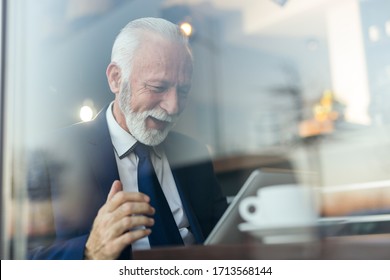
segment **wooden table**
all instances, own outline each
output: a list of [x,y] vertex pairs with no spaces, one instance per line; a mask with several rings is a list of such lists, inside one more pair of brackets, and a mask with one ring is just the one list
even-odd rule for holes
[[186,260],[200,260],[204,259],[217,260],[226,260],[230,259],[245,260],[253,259],[274,260],[307,260],[311,259],[340,260],[350,259],[353,260],[390,260],[390,234],[380,234],[382,235],[359,236],[350,236],[330,238],[318,242],[298,244],[290,244],[268,245],[257,243],[246,244],[224,245],[196,246],[180,247],[162,248],[149,250],[137,251],[133,253],[134,259],[145,260],[149,259]]

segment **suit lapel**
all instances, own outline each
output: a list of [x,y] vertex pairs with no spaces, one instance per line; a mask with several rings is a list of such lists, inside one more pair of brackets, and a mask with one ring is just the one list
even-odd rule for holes
[[119,175],[114,152],[108,128],[105,113],[108,107],[105,107],[90,124],[90,132],[87,139],[86,152],[89,159],[92,171],[97,183],[98,183],[103,195],[107,196],[114,180],[119,180]]
[[181,200],[183,207],[190,225],[190,229],[194,236],[197,244],[202,244],[204,241],[204,237],[198,220],[193,210],[188,196],[186,191],[185,190],[182,178],[187,176],[184,173],[177,169],[173,169],[172,171],[175,181]]
[[181,160],[175,156],[181,153],[177,151],[178,146],[176,144],[178,143],[170,143],[169,138],[164,143],[164,148],[168,161],[170,165],[173,176],[180,196],[183,207],[190,225],[190,229],[194,237],[197,244],[202,244],[204,241],[204,237],[199,222],[191,205],[191,199],[188,194],[188,190],[191,186],[189,183],[188,177],[189,173],[187,168],[181,167],[176,164]]

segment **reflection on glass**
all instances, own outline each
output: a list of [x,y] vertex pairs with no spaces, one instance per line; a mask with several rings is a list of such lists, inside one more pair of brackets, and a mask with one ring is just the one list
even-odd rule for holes
[[180,27],[182,31],[187,37],[191,37],[192,33],[193,33],[193,29],[191,24],[188,22],[184,22],[180,24]]
[[[321,186],[367,182],[387,179],[390,172],[388,129],[390,122],[390,21],[388,13],[390,0],[360,1],[356,0],[258,1],[223,1],[155,0],[146,6],[145,1],[71,0],[56,1],[30,1],[24,8],[9,16],[9,20],[19,25],[10,31],[14,45],[8,48],[18,63],[10,63],[7,99],[15,98],[16,102],[7,108],[9,124],[5,135],[18,141],[11,141],[13,158],[7,169],[11,170],[13,180],[8,189],[16,205],[25,205],[23,194],[26,158],[25,153],[35,149],[34,140],[48,131],[77,122],[91,120],[112,98],[107,87],[104,72],[110,56],[110,45],[122,24],[140,16],[165,17],[181,25],[184,32],[190,36],[195,60],[192,90],[188,107],[176,129],[207,144],[213,152],[217,175],[228,194],[234,195],[249,171],[259,167],[287,168],[317,175],[313,181],[300,174],[300,179]],[[12,235],[18,230],[18,238],[27,232],[32,239],[45,234],[50,240],[53,229],[48,215],[49,201],[33,193],[28,205],[28,223],[12,229]],[[350,199],[347,195],[336,199],[328,197],[326,202],[330,207],[348,200],[348,205],[362,198]],[[25,221],[24,212],[15,212],[14,221]],[[348,215],[357,208],[352,207],[341,212]],[[191,15],[191,22],[182,22]],[[36,157],[31,165],[40,163]],[[13,1],[11,7],[22,1]],[[15,243],[16,248],[26,244]],[[336,213],[329,208],[326,213]]]
[[378,27],[376,26],[370,26],[369,29],[369,37],[372,42],[376,42],[379,41],[381,36],[380,35],[380,31]]
[[80,119],[85,122],[92,120],[93,116],[93,112],[92,108],[86,105],[80,108]]

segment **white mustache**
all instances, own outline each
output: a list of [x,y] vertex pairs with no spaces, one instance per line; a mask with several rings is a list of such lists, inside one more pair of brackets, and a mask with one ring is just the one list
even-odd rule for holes
[[165,112],[165,111],[158,109],[153,109],[142,113],[145,113],[145,115],[152,117],[160,121],[168,122],[172,123],[177,121],[178,117],[177,115],[170,115]]

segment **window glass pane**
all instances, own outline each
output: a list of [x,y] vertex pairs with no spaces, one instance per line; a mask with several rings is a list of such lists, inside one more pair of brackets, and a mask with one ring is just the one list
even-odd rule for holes
[[[388,180],[390,162],[388,137],[390,80],[390,2],[386,0],[249,0],[245,1],[201,0],[152,0],[148,1],[134,0],[46,0],[32,1],[6,1],[6,58],[1,62],[7,73],[1,98],[2,141],[2,187],[4,218],[2,229],[4,256],[8,258],[27,258],[28,247],[47,245],[57,237],[51,214],[51,197],[40,191],[54,182],[42,182],[45,170],[42,156],[48,153],[42,140],[57,131],[76,123],[91,120],[114,99],[106,79],[106,68],[110,62],[112,45],[119,31],[131,20],[142,17],[161,17],[178,24],[189,23],[183,26],[188,33],[194,59],[192,86],[187,106],[174,130],[185,134],[206,145],[211,156],[216,174],[225,195],[232,199],[253,169],[262,168],[294,172],[300,182],[324,190],[329,186],[358,184]],[[356,193],[345,196],[325,191],[321,214],[341,215],[367,211],[387,212],[390,208],[390,189],[381,185],[369,194]],[[73,179],[64,171],[61,176],[69,185],[75,187]],[[68,166],[75,169],[82,164],[81,160]],[[66,147],[58,147],[58,154],[66,154]],[[73,192],[75,203],[82,199]],[[50,168],[65,168],[51,163]]]
[[[5,208],[5,197],[3,192],[3,186],[0,191],[1,206],[1,210],[2,214],[0,216],[1,231],[0,232],[0,253],[1,259],[5,259],[6,256],[5,249],[8,243],[4,235],[3,229],[5,214],[4,216]],[[0,70],[0,135],[3,135],[4,135],[3,123],[4,117],[4,108],[3,110],[4,105],[3,96],[4,98],[3,91],[3,68],[5,64],[1,63]],[[0,51],[1,61],[4,62],[3,43],[3,5],[3,1],[0,1]],[[0,183],[2,187],[3,185],[3,171],[4,173],[3,166],[3,137],[1,136],[0,139],[0,154],[1,158],[0,163]]]

